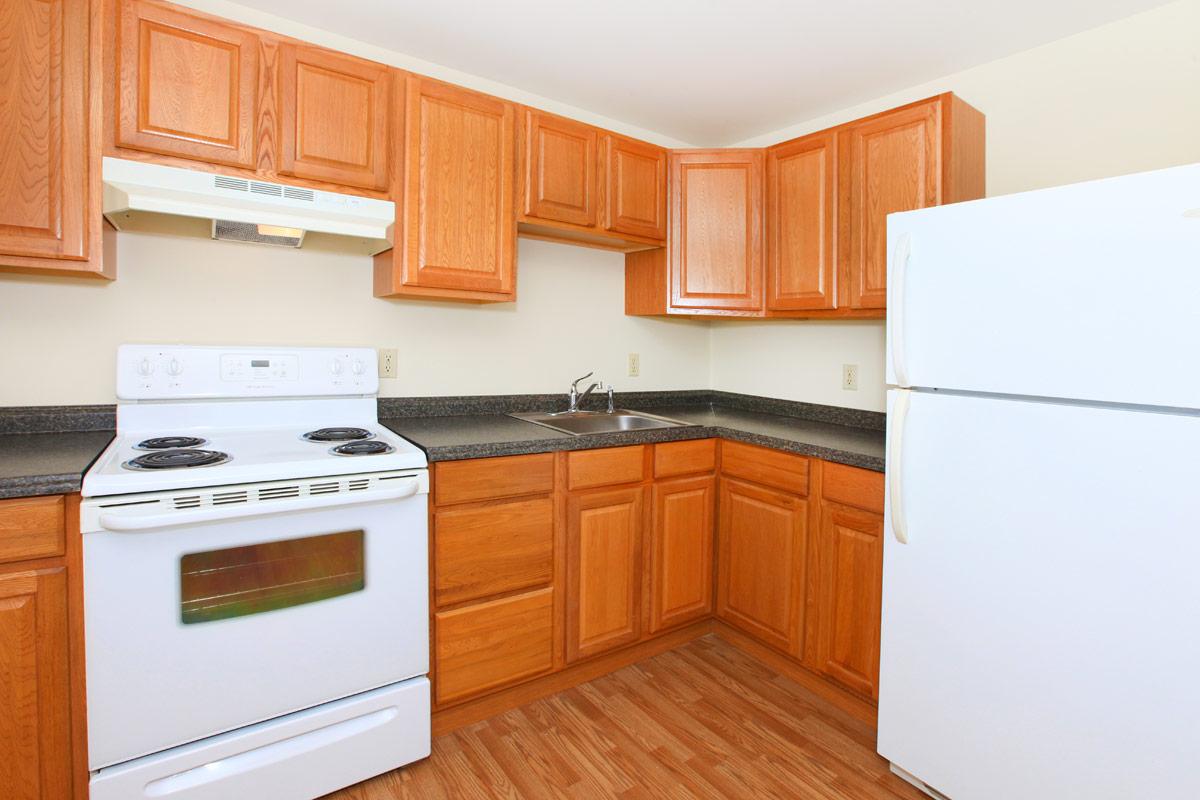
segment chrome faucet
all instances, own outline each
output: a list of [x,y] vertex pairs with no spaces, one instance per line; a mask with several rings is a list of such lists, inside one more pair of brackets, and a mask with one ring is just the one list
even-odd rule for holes
[[600,386],[600,382],[593,382],[580,394],[577,387],[579,383],[594,375],[594,371],[588,373],[572,382],[568,396],[569,404],[567,413],[574,413],[580,410],[579,406],[589,397],[592,392]]
[[612,415],[615,411],[614,402],[614,386],[610,383],[607,387],[607,413]]

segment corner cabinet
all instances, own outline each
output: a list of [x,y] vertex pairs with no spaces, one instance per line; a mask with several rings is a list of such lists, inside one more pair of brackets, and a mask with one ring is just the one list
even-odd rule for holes
[[767,149],[766,157],[767,207],[767,309],[771,311],[822,310],[836,308],[835,249],[836,136],[831,133],[819,133]]
[[516,228],[514,183],[516,106],[506,101],[411,74],[406,79],[402,172],[397,194],[396,247],[375,257],[375,295],[385,297],[408,296],[498,303],[515,299],[516,257]]
[[100,150],[102,97],[100,0],[6,0],[0,7],[0,82],[5,88],[5,117],[0,132],[0,218],[0,271],[112,278],[115,274],[114,252],[105,253],[101,207]]

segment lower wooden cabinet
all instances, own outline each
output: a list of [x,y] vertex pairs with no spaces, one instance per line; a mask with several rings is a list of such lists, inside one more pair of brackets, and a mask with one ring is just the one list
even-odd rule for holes
[[716,479],[709,474],[660,482],[652,487],[653,520],[651,531],[650,562],[650,605],[649,628],[651,633],[708,616],[713,608],[713,555],[715,492]]
[[718,616],[755,637],[781,650],[794,651],[801,640],[807,533],[808,502],[802,497],[735,480],[721,479],[719,543]]
[[571,495],[568,500],[567,530],[566,659],[571,662],[637,641],[642,632],[642,550],[644,489],[641,485],[630,488],[594,491]]
[[434,617],[436,665],[434,686],[437,703],[443,706],[550,671],[553,667],[553,588],[547,588],[438,613]]

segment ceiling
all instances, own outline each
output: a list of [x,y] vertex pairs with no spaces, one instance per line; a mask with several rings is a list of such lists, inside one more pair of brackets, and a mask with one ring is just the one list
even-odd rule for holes
[[449,0],[237,0],[243,5],[505,84],[697,146],[726,145],[816,117],[1161,5],[1163,0],[909,0],[791,0],[507,0],[503,2]]

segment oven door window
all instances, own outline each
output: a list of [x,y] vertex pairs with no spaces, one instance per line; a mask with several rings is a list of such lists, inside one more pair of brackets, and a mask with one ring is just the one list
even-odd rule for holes
[[245,616],[319,601],[363,590],[365,586],[364,555],[364,531],[356,530],[294,539],[187,554],[181,557],[181,617],[185,625]]

